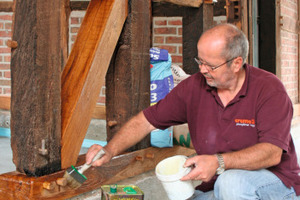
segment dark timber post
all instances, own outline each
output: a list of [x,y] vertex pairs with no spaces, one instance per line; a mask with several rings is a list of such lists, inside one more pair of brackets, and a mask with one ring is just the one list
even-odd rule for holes
[[[106,117],[108,126],[107,127],[107,137],[109,141],[113,136],[128,119],[150,105],[150,59],[149,55],[151,31],[151,1],[149,0],[144,1],[138,0],[129,0],[129,14],[116,49],[106,76]],[[150,138],[148,137],[129,150],[135,150],[145,148],[150,146]]]
[[197,64],[194,60],[194,57],[197,56],[197,43],[202,33],[206,30],[213,26],[213,4],[203,4],[198,8],[186,7],[183,13],[183,67],[184,71],[189,74],[193,74],[199,71],[199,68]]
[[61,137],[61,70],[65,63],[67,56],[68,12],[64,9],[68,8],[69,0],[53,0],[49,1],[39,0],[15,0],[16,5],[15,9],[14,30],[12,40],[17,41],[18,47],[12,51],[11,66],[12,85],[11,104],[11,143],[13,154],[13,160],[18,171],[34,176],[40,176],[60,170],[61,154],[60,155]]

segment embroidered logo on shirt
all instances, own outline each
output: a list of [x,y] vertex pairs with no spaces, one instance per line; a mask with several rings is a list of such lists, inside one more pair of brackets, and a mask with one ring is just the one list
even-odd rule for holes
[[255,127],[255,120],[253,119],[235,119],[236,126],[246,126],[250,127],[248,126],[252,127]]

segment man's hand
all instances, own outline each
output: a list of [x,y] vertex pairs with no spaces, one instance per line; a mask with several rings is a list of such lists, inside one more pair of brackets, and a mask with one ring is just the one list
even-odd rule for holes
[[91,146],[88,151],[86,155],[86,163],[89,164],[90,164],[97,153],[103,148],[103,149],[105,152],[105,153],[102,158],[101,158],[97,160],[92,163],[92,166],[100,166],[105,163],[109,162],[111,160],[112,156],[106,149],[99,145],[95,144]]
[[192,169],[190,173],[185,176],[181,179],[182,181],[189,180],[201,180],[205,182],[207,182],[211,180],[212,178],[216,173],[216,171],[219,166],[217,158],[215,155],[199,155],[188,159],[187,160],[184,165],[184,167],[192,167]]

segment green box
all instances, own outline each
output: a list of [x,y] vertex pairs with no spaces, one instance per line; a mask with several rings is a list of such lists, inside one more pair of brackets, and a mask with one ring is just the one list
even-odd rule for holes
[[113,184],[115,185],[105,185],[101,186],[102,194],[102,200],[143,200],[144,198],[144,194],[142,190],[138,187],[133,185],[119,185]]

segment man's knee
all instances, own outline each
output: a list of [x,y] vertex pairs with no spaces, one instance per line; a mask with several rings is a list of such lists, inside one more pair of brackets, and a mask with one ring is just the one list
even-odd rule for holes
[[218,199],[222,200],[222,199],[226,200],[229,199],[233,200],[237,199],[243,199],[249,197],[250,194],[250,197],[252,192],[253,195],[253,191],[251,192],[251,186],[249,189],[249,184],[250,184],[247,179],[247,177],[243,172],[242,170],[227,170],[218,177],[214,187],[214,193],[217,198]]

